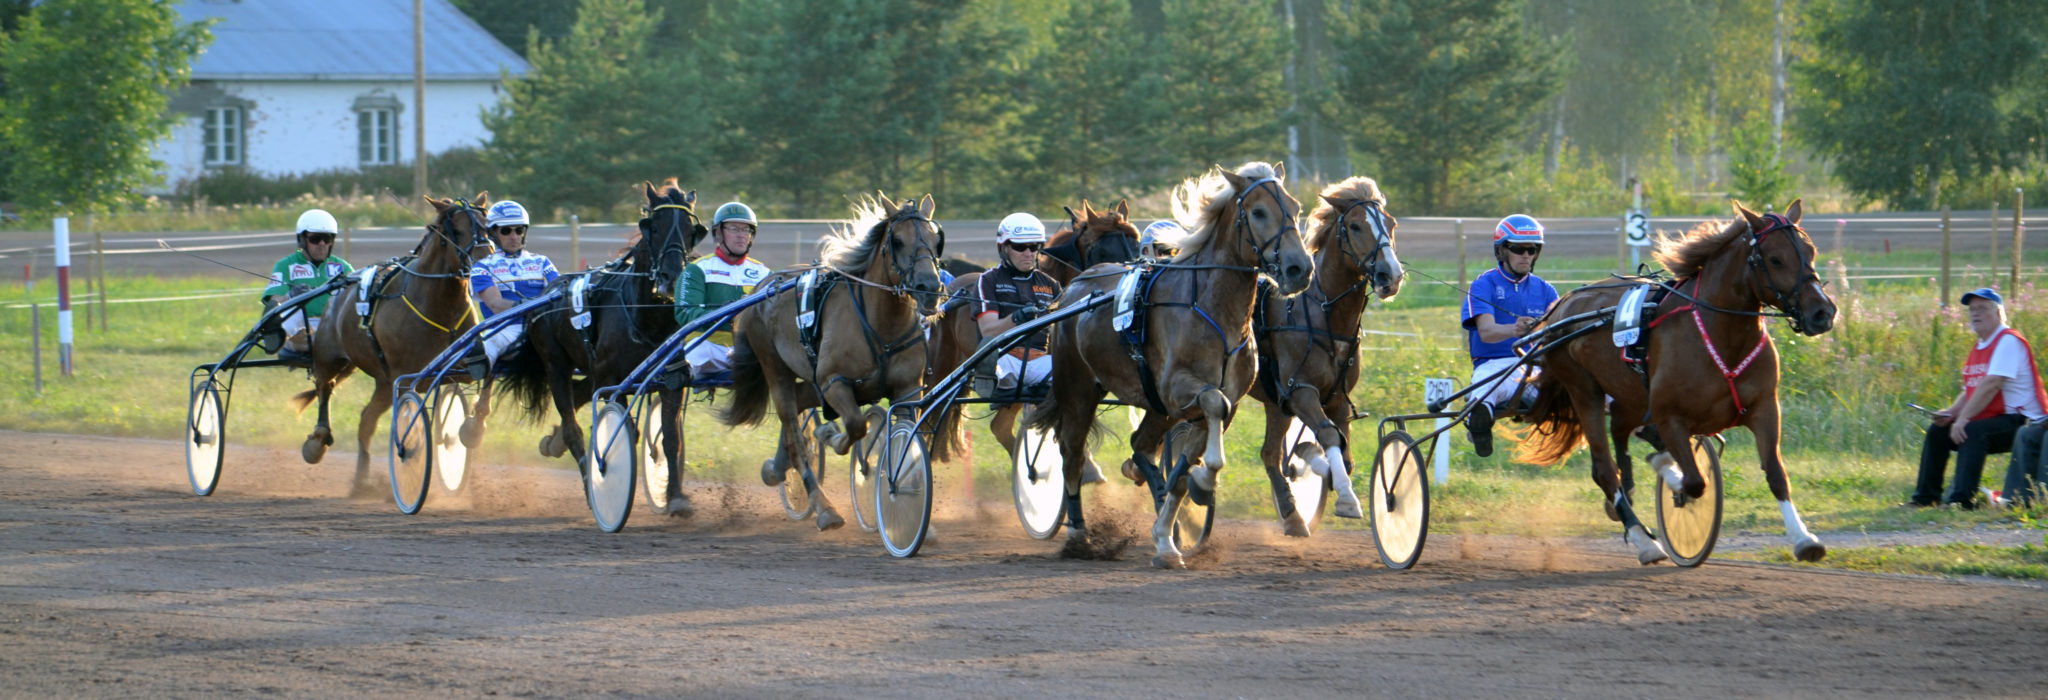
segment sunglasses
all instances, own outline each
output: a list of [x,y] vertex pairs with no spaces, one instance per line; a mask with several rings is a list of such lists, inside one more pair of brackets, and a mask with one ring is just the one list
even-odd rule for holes
[[306,235],[305,239],[308,244],[332,244],[336,238],[334,234],[324,233],[312,233]]
[[1043,245],[1036,243],[1010,243],[1006,244],[1010,250],[1017,252],[1034,252],[1040,250]]
[[1509,245],[1504,247],[1508,253],[1518,255],[1535,255],[1541,251],[1541,246],[1535,245]]
[[495,228],[495,233],[499,235],[526,235],[529,227],[521,225],[506,226]]

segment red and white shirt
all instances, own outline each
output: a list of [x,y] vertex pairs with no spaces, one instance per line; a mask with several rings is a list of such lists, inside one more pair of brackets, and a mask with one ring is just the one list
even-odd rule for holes
[[2037,367],[2027,342],[2018,332],[2002,325],[1987,339],[1978,342],[1967,357],[1963,373],[1966,403],[1987,375],[2006,378],[1998,398],[1970,420],[1979,420],[2009,413],[2023,415],[2030,421],[2048,416],[2048,394],[2044,394]]

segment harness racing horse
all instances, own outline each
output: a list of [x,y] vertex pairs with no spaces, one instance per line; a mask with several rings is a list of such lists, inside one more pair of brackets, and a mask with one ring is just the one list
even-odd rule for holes
[[[561,276],[550,286],[565,294],[530,313],[522,352],[512,353],[504,381],[531,417],[544,414],[550,399],[560,421],[541,441],[540,452],[549,458],[569,453],[582,470],[587,468],[587,445],[575,413],[592,399],[592,388],[617,385],[677,329],[671,293],[692,249],[708,232],[694,212],[695,192],[681,190],[672,178],[659,189],[643,181],[648,211],[624,257],[603,267]],[[674,459],[679,439],[675,424],[683,396],[678,391],[661,391],[662,448],[670,469],[668,514],[687,518],[692,508],[674,471],[681,468]]]
[[[802,287],[767,299],[741,312],[735,320],[732,400],[718,418],[727,426],[754,425],[762,419],[771,398],[781,425],[777,453],[761,467],[764,484],[781,485],[787,471],[812,452],[801,427],[801,412],[823,405],[827,412],[814,437],[842,456],[869,431],[861,408],[886,399],[898,404],[921,396],[928,367],[925,318],[936,314],[942,293],[936,264],[944,246],[944,232],[932,218],[934,205],[930,196],[892,206],[885,195],[856,202],[854,224],[827,235],[820,243],[821,262],[815,269],[817,294]],[[845,523],[822,492],[813,468],[798,469],[816,513],[816,526],[823,531]],[[940,440],[933,450],[934,459],[950,459],[947,441]],[[795,272],[785,272],[761,283],[765,286]],[[800,316],[811,322],[800,327]]]
[[[393,398],[392,379],[419,371],[478,320],[469,292],[469,273],[476,251],[489,249],[482,215],[490,204],[487,193],[479,193],[474,202],[427,198],[437,214],[411,256],[376,267],[335,291],[316,334],[312,350],[313,389],[301,392],[289,401],[299,413],[317,399],[317,425],[302,446],[302,457],[309,463],[319,463],[333,440],[329,420],[329,403],[334,387],[359,368],[376,380],[373,396],[360,415],[356,472],[351,497],[370,497],[382,490],[369,476],[370,441]],[[370,317],[366,324],[357,309],[365,274],[370,274]]]
[[[1082,209],[1069,226],[1052,235],[1045,250],[1038,257],[1039,267],[1064,287],[1084,270],[1101,263],[1126,263],[1137,259],[1139,231],[1128,219],[1128,203],[1120,202],[1114,210],[1096,211],[1084,200]],[[933,377],[944,377],[952,372],[977,350],[982,337],[975,316],[964,308],[973,301],[973,290],[980,280],[981,272],[958,276],[947,287],[946,311],[939,320],[933,334]],[[996,411],[989,431],[1015,460],[1015,422],[1024,405],[1008,403]],[[957,403],[944,413],[935,431],[941,441],[954,441],[951,451],[965,450],[958,427],[961,410]],[[1092,466],[1085,470],[1093,481],[1100,472]]]
[[[1359,378],[1361,316],[1372,294],[1387,300],[1398,294],[1405,275],[1394,248],[1395,219],[1384,211],[1385,197],[1371,178],[1353,177],[1325,188],[1310,218],[1312,231],[1307,244],[1315,250],[1314,283],[1299,296],[1280,300],[1262,283],[1253,323],[1259,352],[1258,377],[1249,394],[1266,405],[1266,434],[1261,454],[1288,536],[1307,537],[1310,525],[1302,516],[1281,469],[1291,452],[1317,474],[1332,480],[1339,498],[1334,512],[1341,518],[1363,518],[1363,513],[1350,479],[1350,423],[1355,412],[1349,395]],[[1316,443],[1287,444],[1293,418],[1313,429]]]
[[[1231,172],[1219,168],[1175,188],[1173,213],[1191,232],[1172,262],[1162,263],[1136,294],[1145,320],[1119,331],[1115,303],[1091,309],[1057,325],[1051,344],[1056,370],[1050,395],[1031,413],[1030,424],[1040,430],[1057,430],[1064,463],[1069,553],[1092,549],[1082,514],[1080,472],[1097,419],[1097,405],[1108,392],[1148,410],[1130,440],[1134,462],[1150,472],[1170,428],[1189,422],[1189,438],[1179,443],[1180,465],[1153,492],[1162,502],[1152,533],[1157,551],[1152,564],[1162,568],[1183,568],[1184,560],[1171,535],[1183,497],[1206,498],[1215,488],[1217,472],[1224,466],[1221,432],[1255,377],[1256,363],[1250,326],[1255,283],[1260,274],[1273,278],[1282,295],[1298,294],[1312,282],[1313,266],[1296,222],[1299,206],[1283,186],[1284,169],[1254,161]],[[1115,292],[1126,266],[1101,264],[1078,277],[1066,292],[1065,300]]]
[[[1650,459],[1653,466],[1675,460],[1675,468],[1658,469],[1662,486],[1693,500],[1702,497],[1707,486],[1692,452],[1693,438],[1740,426],[1752,431],[1768,484],[1778,502],[1795,556],[1804,562],[1823,559],[1827,550],[1806,527],[1793,505],[1780,451],[1779,367],[1777,353],[1763,323],[1765,305],[1787,315],[1798,333],[1814,337],[1831,329],[1837,309],[1814,271],[1815,246],[1799,226],[1803,202],[1795,201],[1781,215],[1759,215],[1736,203],[1737,219],[1727,224],[1707,221],[1679,238],[1660,237],[1653,255],[1677,280],[1659,306],[1656,319],[1644,325],[1648,346],[1641,375],[1633,370],[1606,334],[1594,333],[1567,341],[1540,356],[1535,407],[1521,419],[1531,424],[1516,458],[1538,465],[1556,464],[1598,431],[1603,414],[1612,416],[1608,430],[1614,452],[1603,441],[1591,440],[1592,476],[1604,492],[1610,517],[1622,522],[1644,565],[1667,558],[1663,548],[1647,534],[1629,505],[1632,478],[1626,446],[1630,435],[1643,425],[1642,437],[1659,451]],[[1554,321],[1614,306],[1631,284],[1607,284],[1584,287],[1560,299],[1537,332],[1549,330]],[[1611,409],[1603,397],[1613,396]]]

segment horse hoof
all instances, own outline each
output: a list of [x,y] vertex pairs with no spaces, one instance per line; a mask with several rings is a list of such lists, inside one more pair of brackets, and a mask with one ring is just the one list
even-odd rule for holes
[[773,487],[783,484],[786,469],[777,463],[774,459],[770,458],[763,463],[760,474],[764,485]]
[[1355,497],[1349,498],[1340,497],[1333,510],[1334,514],[1338,517],[1348,519],[1364,519],[1361,503]]
[[1098,466],[1091,459],[1083,463],[1082,485],[1097,484],[1106,482],[1105,478]]
[[1639,563],[1646,566],[1667,560],[1669,556],[1658,541],[1649,535],[1646,531],[1639,526],[1630,529],[1626,539],[1637,548]]
[[1130,481],[1135,485],[1140,485],[1144,484],[1145,478],[1139,473],[1134,461],[1126,459],[1122,464],[1120,470],[1124,478]]
[[1608,499],[1603,501],[1603,505],[1606,516],[1613,522],[1621,522],[1621,517],[1613,500]]
[[816,520],[816,526],[820,532],[836,529],[844,525],[844,519],[828,506],[821,503]]
[[1216,473],[1205,464],[1189,469],[1189,479],[1191,489],[1199,489],[1206,492],[1214,492],[1216,485]]
[[1310,536],[1310,531],[1302,517],[1297,513],[1289,515],[1285,520],[1284,525],[1284,534],[1290,537],[1305,538]]
[[302,459],[309,464],[317,464],[322,461],[327,450],[327,444],[316,437],[309,437],[302,445]]
[[566,453],[566,443],[552,433],[544,436],[540,440],[538,450],[545,458],[558,458]]
[[1168,570],[1182,570],[1186,568],[1182,555],[1176,552],[1156,554],[1152,561],[1152,565],[1156,568]]
[[462,444],[468,449],[477,449],[481,443],[485,429],[484,420],[473,417],[465,420],[460,430],[459,435]]
[[672,496],[664,509],[664,513],[670,518],[691,519],[694,514],[694,508],[686,496]]
[[850,447],[850,441],[837,422],[823,422],[815,430],[814,435],[818,440],[829,448],[837,455],[846,455]]
[[1816,562],[1822,560],[1826,555],[1827,551],[1825,546],[1818,539],[1808,538],[1794,546],[1793,552],[1796,559],[1803,562]]

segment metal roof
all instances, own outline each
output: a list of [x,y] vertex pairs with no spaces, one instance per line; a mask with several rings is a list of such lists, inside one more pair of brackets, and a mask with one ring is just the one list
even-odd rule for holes
[[[413,73],[412,0],[181,0],[177,8],[187,22],[218,18],[211,30],[215,39],[192,64],[193,80],[411,80]],[[426,80],[498,80],[501,68],[517,76],[527,72],[528,64],[446,0],[423,0]]]

